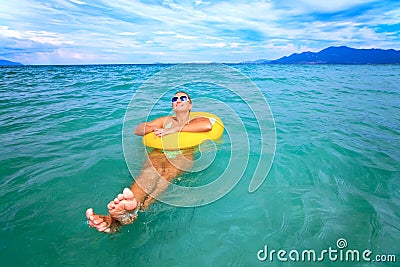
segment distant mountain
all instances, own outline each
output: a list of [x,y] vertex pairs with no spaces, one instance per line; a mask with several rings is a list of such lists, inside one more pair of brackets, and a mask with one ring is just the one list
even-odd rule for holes
[[0,66],[22,66],[23,64],[16,62],[14,62],[6,60],[0,60]]
[[343,46],[338,47],[329,47],[318,52],[311,52],[295,53],[289,56],[286,56],[279,59],[268,62],[268,64],[400,64],[400,51],[391,49],[387,50],[377,49],[356,49]]

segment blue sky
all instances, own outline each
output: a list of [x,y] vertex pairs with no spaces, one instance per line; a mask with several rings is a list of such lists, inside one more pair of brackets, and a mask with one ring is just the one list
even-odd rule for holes
[[274,59],[297,52],[318,51],[326,47],[344,45],[356,48],[367,48],[400,49],[400,1],[393,0],[251,0],[214,1],[210,0],[114,0],[107,1],[71,0],[0,0],[0,58],[30,64],[82,64],[115,63],[193,62],[237,62],[260,59]]

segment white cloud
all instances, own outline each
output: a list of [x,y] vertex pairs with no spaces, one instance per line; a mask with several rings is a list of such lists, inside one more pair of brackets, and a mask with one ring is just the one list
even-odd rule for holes
[[180,39],[193,40],[198,38],[194,36],[179,34],[177,34],[173,37]]
[[61,58],[66,59],[76,59],[80,61],[81,61],[84,59],[89,60],[94,58],[94,57],[85,53],[86,54],[79,53],[75,51],[70,49],[60,48],[55,51],[57,55]]
[[87,3],[82,1],[76,0],[68,0],[71,2],[76,4],[81,5],[87,4]]
[[8,38],[16,38],[21,39],[22,37],[20,33],[20,32],[13,30],[9,29],[9,27],[7,26],[0,26],[0,36]]
[[119,32],[121,33],[117,33],[117,35],[126,36],[134,36],[138,34],[138,32]]
[[[185,0],[165,1],[161,3],[133,0],[96,1],[72,0],[51,0],[44,2],[29,0],[22,0],[0,4],[0,33],[0,37],[7,41],[8,51],[15,49],[16,56],[22,50],[37,52],[43,47],[43,54],[37,57],[39,61],[51,56],[66,63],[68,56],[72,60],[130,60],[134,63],[143,61],[152,62],[164,59],[187,61],[216,61],[221,58],[232,62],[242,57],[256,57],[269,58],[306,49],[319,50],[331,44],[367,46],[373,44],[398,47],[399,34],[394,28],[386,31],[382,25],[394,25],[400,21],[400,7],[385,6],[388,2],[384,0],[378,2],[374,0],[346,0],[324,1],[318,0],[280,1],[244,0],[222,1]],[[350,16],[345,12],[331,16],[322,13],[346,11],[352,9],[360,12],[349,12]],[[360,5],[371,3],[376,2],[370,8],[356,9]],[[91,58],[79,57],[90,51]]]
[[174,31],[157,31],[153,33],[156,33],[154,34],[163,35],[173,35],[178,34]]
[[58,34],[50,32],[44,31],[29,31],[21,32],[14,30],[11,29],[7,26],[0,26],[0,36],[2,37],[9,38],[13,38],[19,40],[27,40],[32,41],[38,43],[51,45],[55,46],[68,45],[73,45],[74,41],[69,40],[65,40],[63,36],[61,36]]
[[212,3],[208,2],[204,2],[201,0],[194,0],[195,4],[195,6],[204,5],[209,5]]
[[220,42],[216,43],[203,43],[199,44],[202,46],[209,47],[219,48],[223,48],[227,46],[227,43],[223,42]]

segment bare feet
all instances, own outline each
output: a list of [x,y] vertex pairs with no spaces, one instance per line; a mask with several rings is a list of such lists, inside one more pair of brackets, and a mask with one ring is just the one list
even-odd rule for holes
[[99,215],[98,215],[94,213],[92,208],[88,208],[86,212],[86,216],[88,220],[89,226],[92,227],[96,228],[99,232],[109,233],[113,233],[118,231],[119,229],[119,223],[114,220],[113,220],[111,216]]
[[133,192],[129,188],[125,188],[122,194],[120,194],[112,201],[107,205],[107,207],[112,218],[118,221],[122,225],[130,224],[134,222],[137,217],[137,213],[140,207],[139,203],[135,198]]
[[90,227],[96,228],[99,232],[110,233],[114,233],[118,231],[120,225],[124,225],[133,223],[137,217],[137,212],[140,207],[132,192],[129,188],[125,188],[122,194],[120,194],[112,201],[107,205],[110,215],[99,215],[95,214],[92,208],[87,209],[86,214],[88,221]]

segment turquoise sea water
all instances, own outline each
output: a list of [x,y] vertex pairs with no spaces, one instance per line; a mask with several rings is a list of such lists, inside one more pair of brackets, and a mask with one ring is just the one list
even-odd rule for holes
[[[186,89],[193,98],[210,97],[222,101],[239,115],[251,139],[250,144],[243,142],[238,149],[250,149],[249,167],[233,190],[215,202],[201,207],[179,208],[157,203],[140,215],[138,221],[112,237],[88,228],[84,213],[89,206],[99,213],[105,213],[107,203],[133,181],[123,155],[122,134],[125,111],[132,97],[144,82],[169,65],[110,65],[106,66],[33,66],[0,68],[0,137],[1,143],[0,166],[0,266],[279,266],[285,264],[289,266],[395,266],[397,263],[332,261],[326,256],[323,262],[295,261],[281,262],[277,258],[260,261],[256,254],[267,245],[269,250],[313,250],[338,249],[337,241],[343,237],[347,243],[346,249],[372,251],[371,260],[377,255],[395,255],[398,264],[400,256],[400,65],[373,66],[335,65],[311,66],[260,65],[232,65],[255,83],[268,101],[275,120],[277,141],[275,158],[267,179],[258,190],[250,194],[248,188],[260,152],[257,148],[259,132],[250,108],[237,97],[209,84],[188,85]],[[207,183],[222,172],[230,157],[229,137],[225,134],[223,142],[217,145],[216,161],[206,170],[183,175],[181,183],[190,187]],[[171,95],[163,95],[152,116],[166,115],[170,107],[168,100],[175,90],[171,90]],[[217,112],[229,128],[230,120],[228,111],[204,104],[195,110]],[[139,149],[134,172],[139,172],[144,159]],[[254,93],[243,87],[243,93],[250,97]],[[153,99],[138,99],[138,106]],[[138,117],[137,124],[145,118]],[[135,145],[140,146],[140,137]]]

